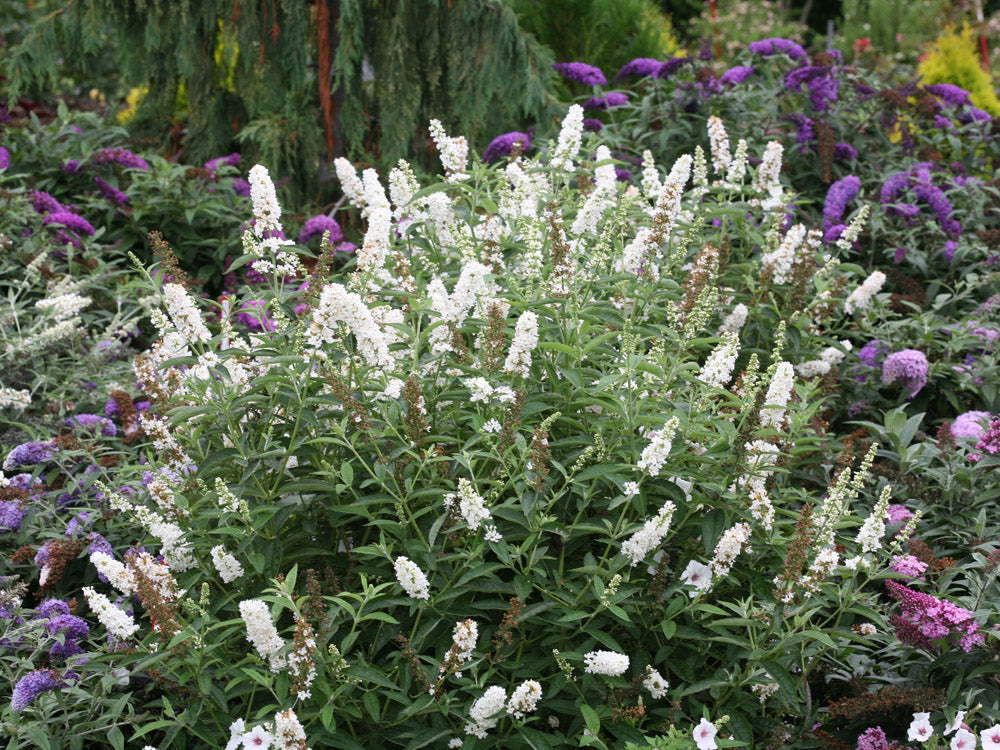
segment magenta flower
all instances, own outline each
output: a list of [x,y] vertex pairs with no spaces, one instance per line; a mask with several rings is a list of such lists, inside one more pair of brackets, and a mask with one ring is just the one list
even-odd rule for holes
[[214,172],[221,166],[227,166],[236,167],[239,163],[241,159],[241,155],[235,152],[228,155],[215,158],[204,163],[203,168],[212,172]]
[[0,145],[0,169],[7,169],[10,165],[10,155],[8,150]]
[[621,92],[611,92],[602,97],[591,97],[582,105],[585,110],[594,110],[603,111],[612,108],[622,106],[628,102],[628,94]]
[[928,566],[928,564],[911,555],[894,555],[891,570],[904,576],[911,579],[918,579],[922,577]]
[[661,68],[663,67],[664,62],[657,59],[649,58],[636,58],[625,64],[619,71],[616,77],[616,82],[628,77],[657,77]]
[[99,177],[94,176],[94,180],[102,196],[111,203],[120,207],[124,206],[130,202],[129,196],[115,187],[106,182]]
[[914,514],[904,506],[899,504],[894,504],[887,507],[887,515],[890,523],[897,523],[904,522],[912,518]]
[[93,164],[101,164],[116,163],[124,167],[139,169],[145,171],[149,171],[151,166],[141,157],[125,148],[119,147],[112,147],[100,150],[94,153],[91,160]]
[[874,727],[867,730],[858,737],[857,741],[856,750],[889,750],[889,746],[885,732],[879,727]]
[[900,603],[901,614],[894,614],[890,618],[898,638],[906,644],[930,650],[943,650],[953,638],[959,647],[968,653],[975,646],[984,644],[985,638],[978,623],[971,612],[948,601],[910,589],[892,580],[886,580],[886,585],[891,596]]
[[925,85],[924,89],[938,97],[944,103],[951,106],[963,106],[971,103],[970,95],[968,91],[954,84],[942,83],[943,84]]
[[69,211],[63,210],[47,214],[43,220],[45,224],[60,224],[69,229],[88,235],[93,235],[95,231],[93,226],[83,218]]

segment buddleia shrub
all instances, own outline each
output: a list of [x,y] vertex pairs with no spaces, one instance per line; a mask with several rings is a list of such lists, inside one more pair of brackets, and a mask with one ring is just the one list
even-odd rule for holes
[[[45,653],[29,639],[0,658],[19,697],[2,716],[16,736],[72,745],[58,718],[77,705],[67,691],[100,681],[133,725],[111,743],[164,748],[273,743],[276,747],[623,747],[663,732],[676,747],[746,746],[779,736],[786,745],[820,742],[821,708],[865,686],[906,679],[922,687],[925,665],[901,678],[900,642],[887,615],[891,601],[881,580],[916,524],[891,521],[889,503],[908,500],[908,487],[872,474],[879,446],[843,446],[827,433],[824,415],[847,353],[844,334],[879,299],[859,267],[838,262],[821,244],[821,228],[787,223],[779,143],[753,153],[714,118],[704,142],[665,171],[650,163],[639,188],[621,184],[609,148],[582,136],[583,111],[572,106],[556,142],[538,158],[513,152],[496,164],[468,163],[465,142],[432,125],[446,175],[422,187],[404,162],[383,182],[376,172],[336,163],[343,190],[365,221],[364,240],[344,270],[331,277],[335,249],[328,237],[318,260],[281,236],[282,210],[266,168],[249,171],[255,218],[234,267],[251,268],[266,281],[216,317],[176,279],[148,275],[145,292],[162,300],[156,341],[134,366],[150,410],[136,418],[142,455],[101,475],[86,526],[88,549],[16,555],[4,599],[6,629],[29,622],[59,634],[42,598],[75,599],[79,654]],[[976,690],[990,679],[984,633],[996,615],[982,602],[966,626],[969,651],[946,649],[957,632],[911,648],[934,660],[944,651],[960,687]],[[29,478],[53,471],[54,457],[21,448],[16,461]],[[230,311],[253,301],[263,323],[255,334],[241,331]],[[77,575],[52,578],[57,561],[79,566]],[[845,244],[859,236],[863,216],[845,227]]]

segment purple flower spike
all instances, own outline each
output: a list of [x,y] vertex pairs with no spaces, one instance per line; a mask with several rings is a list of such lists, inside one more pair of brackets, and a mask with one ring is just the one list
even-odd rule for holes
[[104,437],[115,437],[117,434],[117,429],[112,421],[107,418],[92,414],[77,414],[65,420],[65,425],[74,428],[84,428],[82,431],[95,434],[99,431],[100,435]]
[[584,110],[594,110],[603,111],[612,108],[622,106],[628,102],[628,94],[621,92],[611,92],[602,97],[590,97],[583,105]]
[[636,58],[624,65],[620,70],[616,77],[616,82],[620,81],[625,78],[636,77],[656,77],[664,64],[662,61],[651,58]]
[[764,56],[770,56],[780,54],[785,54],[793,60],[799,60],[807,55],[801,45],[791,40],[782,38],[769,38],[749,43],[748,48],[750,52]]
[[38,213],[63,212],[67,210],[52,196],[48,193],[43,191],[33,191],[29,194],[34,210]]
[[913,398],[926,384],[929,371],[929,364],[925,355],[920,351],[908,349],[890,354],[883,363],[882,372],[882,380],[885,385],[896,383],[909,392],[908,398]]
[[234,178],[233,186],[234,192],[238,195],[245,197],[250,197],[250,186],[248,182],[241,178]]
[[9,168],[10,164],[10,154],[8,150],[0,145],[0,169],[5,169]]
[[861,185],[860,179],[852,174],[835,182],[830,186],[825,200],[823,213],[824,219],[824,230],[827,231],[832,227],[841,223],[848,203],[858,195]]
[[755,72],[755,68],[751,66],[734,66],[725,72],[719,79],[719,84],[723,86],[733,87],[742,84]]
[[846,161],[858,159],[859,153],[856,148],[847,143],[839,142],[835,144],[834,151],[834,159],[838,161]]
[[299,244],[304,244],[314,237],[320,235],[328,231],[330,234],[330,241],[335,244],[343,240],[344,236],[341,228],[337,221],[329,216],[322,214],[308,219],[303,226],[298,238]]
[[0,501],[0,534],[19,531],[26,510],[25,506],[22,503],[15,500],[9,501]]
[[53,446],[49,443],[30,442],[17,445],[9,452],[5,459],[2,467],[4,471],[9,471],[22,466],[30,466],[45,462],[51,459],[53,455],[49,449]]
[[218,157],[204,163],[203,167],[209,171],[214,172],[221,166],[227,166],[236,167],[239,163],[241,159],[241,155],[234,152],[227,156]]
[[93,235],[95,231],[93,226],[83,218],[73,213],[64,210],[51,213],[45,216],[43,220],[45,224],[60,224],[67,228],[80,232],[87,235]]
[[946,104],[952,106],[962,106],[970,104],[971,100],[969,92],[962,88],[953,84],[944,83],[924,86],[925,90],[935,95]]
[[531,149],[531,136],[527,133],[517,131],[513,131],[498,136],[492,140],[486,149],[482,157],[484,163],[493,163],[502,158],[510,155],[514,149],[516,144],[520,144],[520,150],[522,154]]
[[100,165],[102,164],[115,163],[127,168],[133,168],[145,171],[149,171],[151,166],[141,157],[132,152],[127,149],[120,147],[112,147],[103,149],[95,153],[92,158],[92,163]]
[[111,203],[119,207],[127,205],[130,201],[129,196],[115,187],[106,182],[99,177],[94,176],[94,180],[102,196]]
[[592,132],[596,133],[601,131],[603,127],[603,123],[599,120],[592,118],[585,118],[583,121],[583,129],[588,132]]
[[30,672],[19,680],[13,690],[11,700],[11,709],[15,712],[21,712],[31,704],[37,696],[44,692],[60,687],[64,684],[62,676],[54,670],[48,669],[43,669]]
[[580,62],[568,62],[566,63],[553,63],[553,68],[568,80],[578,82],[585,85],[596,86],[603,86],[607,84],[606,77],[600,69],[594,66]]

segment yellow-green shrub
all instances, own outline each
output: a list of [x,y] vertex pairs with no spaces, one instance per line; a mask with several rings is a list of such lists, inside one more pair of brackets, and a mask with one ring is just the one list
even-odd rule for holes
[[918,71],[923,77],[923,84],[951,83],[969,91],[973,105],[995,116],[1000,116],[1000,102],[995,91],[991,74],[981,67],[972,30],[966,24],[960,31],[954,28],[948,31],[936,40],[931,51],[919,65]]

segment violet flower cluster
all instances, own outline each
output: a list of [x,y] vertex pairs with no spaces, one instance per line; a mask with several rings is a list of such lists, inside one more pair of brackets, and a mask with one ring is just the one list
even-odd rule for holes
[[120,147],[110,147],[98,151],[93,154],[91,158],[91,163],[96,165],[109,164],[118,164],[126,168],[131,168],[149,171],[150,167],[146,160],[127,149]]
[[882,368],[882,380],[885,385],[896,383],[909,392],[907,398],[913,398],[926,384],[929,371],[929,364],[926,357],[922,352],[911,349],[905,349],[889,355],[884,362]]
[[914,590],[888,579],[886,585],[891,596],[900,603],[901,613],[892,615],[890,621],[894,626],[897,637],[906,644],[930,650],[942,649],[948,644],[948,639],[953,637],[958,646],[967,652],[986,641],[972,612],[945,600]]
[[780,54],[784,54],[793,60],[797,60],[806,57],[806,53],[801,45],[791,40],[782,38],[769,38],[752,42],[748,46],[749,51],[765,57]]
[[567,62],[563,63],[553,63],[552,67],[561,74],[568,80],[591,86],[603,86],[607,84],[606,78],[603,72],[597,67],[581,62]]
[[330,216],[323,214],[312,217],[305,222],[298,237],[299,244],[304,244],[312,238],[316,236],[320,236],[325,232],[330,232],[330,242],[335,244],[344,240],[344,234],[338,222]]
[[958,238],[962,232],[962,225],[952,217],[952,206],[942,189],[934,184],[932,174],[935,165],[929,162],[919,162],[908,170],[891,175],[882,186],[879,198],[889,214],[903,217],[909,223],[915,222],[920,209],[912,203],[898,200],[909,188],[917,201],[924,203],[934,213],[941,228],[947,237],[953,240]]
[[513,151],[516,145],[519,145],[521,153],[527,152],[531,147],[531,137],[528,133],[517,131],[513,131],[498,136],[492,140],[485,150],[482,158],[484,163],[493,163],[502,158],[510,155]]
[[591,110],[604,111],[616,107],[625,105],[628,101],[628,94],[621,92],[611,92],[601,97],[591,97],[582,105],[585,110]]
[[824,242],[829,243],[836,242],[847,228],[843,221],[847,206],[859,194],[861,185],[860,179],[852,175],[848,175],[832,184],[828,190],[824,205],[823,215],[824,221]]
[[51,669],[41,669],[30,672],[19,680],[14,687],[11,699],[11,710],[18,713],[24,711],[40,694],[63,686],[65,682],[61,674]]

